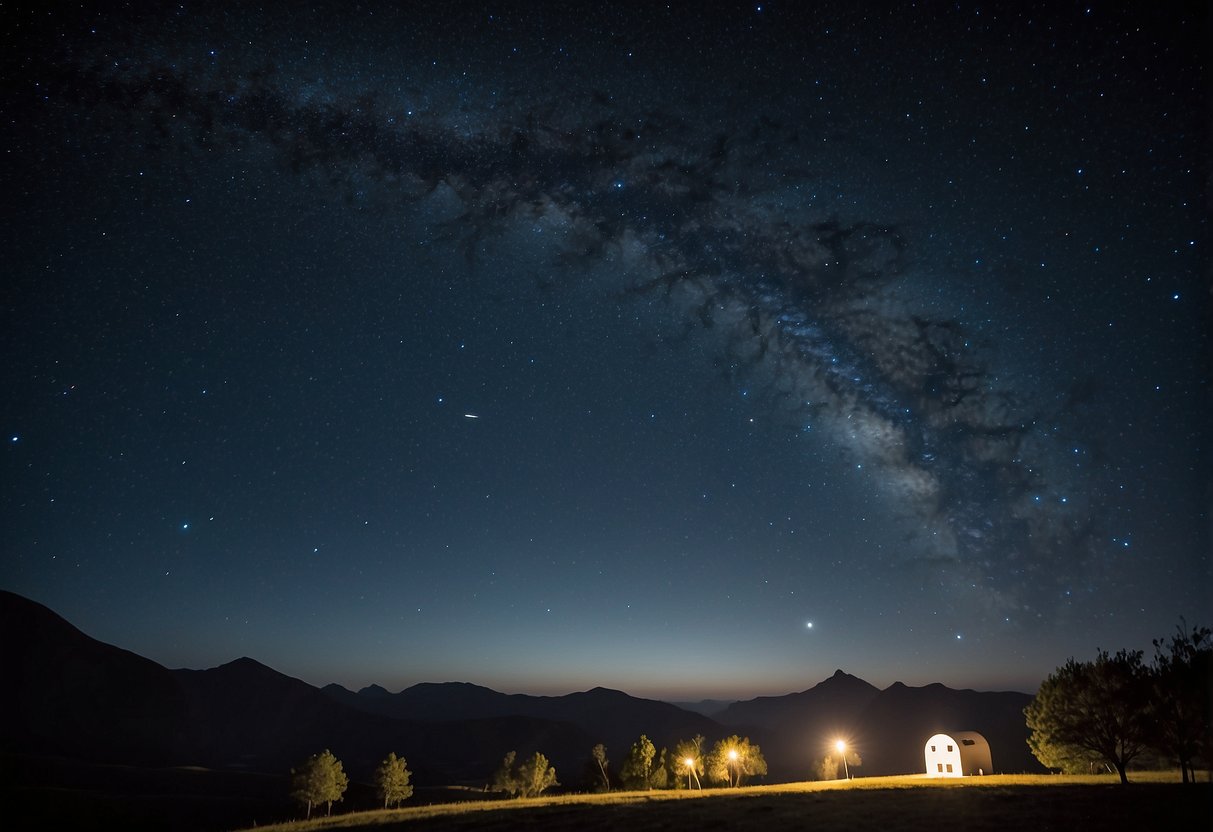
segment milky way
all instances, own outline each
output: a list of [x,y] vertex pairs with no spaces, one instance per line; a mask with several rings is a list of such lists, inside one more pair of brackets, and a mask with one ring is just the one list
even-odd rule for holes
[[[1202,169],[1184,108],[1195,73],[1182,43],[1172,55],[1140,20],[1085,10],[1003,16],[955,6],[906,10],[897,18],[835,10],[733,8],[718,17],[596,11],[587,24],[457,5],[448,10],[224,13],[181,6],[158,17],[39,23],[46,49],[20,63],[21,91],[9,104],[14,142],[32,169],[13,178],[37,208],[72,206],[70,172],[42,192],[36,168],[97,167],[81,222],[61,229],[69,253],[79,244],[83,267],[49,272],[66,297],[82,282],[79,335],[59,298],[43,293],[41,259],[61,242],[51,230],[32,247],[19,298],[39,313],[19,321],[27,344],[75,345],[39,351],[30,414],[53,413],[86,444],[121,446],[157,413],[187,413],[161,428],[175,465],[206,451],[206,428],[250,449],[266,479],[243,473],[235,452],[224,471],[183,487],[183,517],[225,490],[236,509],[218,516],[235,564],[258,539],[332,511],[281,549],[322,555],[356,507],[358,529],[379,518],[385,532],[347,565],[352,595],[399,583],[450,618],[492,621],[514,613],[515,596],[497,583],[497,549],[552,571],[532,593],[550,597],[597,580],[608,653],[637,606],[701,632],[715,603],[771,613],[754,641],[792,623],[803,638],[808,617],[845,619],[853,592],[871,638],[959,639],[963,628],[999,644],[1116,620],[1126,607],[1170,619],[1162,591],[1208,560],[1191,538],[1206,433],[1190,415],[1203,383],[1189,341],[1206,337],[1191,304],[1200,253],[1191,193]],[[370,246],[331,249],[367,259],[368,283],[347,289],[341,263],[312,271],[301,254],[295,283],[257,285],[242,269],[259,241],[202,243],[198,282],[198,335],[155,367],[130,360],[98,373],[101,406],[92,420],[42,402],[41,380],[87,364],[118,326],[87,306],[113,283],[135,300],[116,302],[133,345],[177,294],[171,278],[145,280],[179,236],[147,206],[172,203],[191,180],[203,181],[194,230],[223,226],[223,199],[256,215],[258,229],[310,218],[318,250],[347,223],[385,230]],[[667,422],[634,447],[629,434],[658,422],[666,383],[655,375],[637,383],[635,412],[603,406],[620,425],[569,428],[619,488],[554,500],[587,469],[553,463],[528,484],[514,456],[494,461],[491,431],[534,427],[534,412],[549,406],[553,423],[583,418],[593,405],[564,373],[645,372],[637,364],[564,360],[560,338],[526,340],[553,320],[574,328],[579,317],[620,322],[608,339],[642,338],[697,380],[710,364],[726,393],[665,408],[674,419],[704,413],[705,434],[683,446]],[[550,375],[534,383],[503,360],[475,368],[505,391],[510,408],[445,396],[470,377],[441,350],[463,351],[461,304],[485,354],[522,342]],[[295,375],[313,379],[317,351],[334,351],[324,368],[354,391],[376,390],[378,366],[359,374],[359,348],[389,355],[419,389],[375,399],[316,384],[316,413],[289,414]],[[197,357],[216,378],[247,361],[271,405],[229,399],[199,418],[174,372]],[[468,514],[442,483],[480,483],[483,458],[507,471],[521,517]],[[400,470],[356,445],[313,460],[309,416],[399,442]],[[38,530],[58,527],[29,504],[10,506],[31,528],[16,578],[54,587]],[[629,467],[664,442],[696,457],[689,470],[651,475],[627,513]],[[111,192],[129,249],[94,278],[87,260]],[[142,504],[103,500],[117,538],[140,540]],[[329,507],[306,478],[278,489],[283,458],[317,481],[355,479]],[[486,581],[483,596],[444,584],[448,553]],[[1148,71],[1127,68],[1109,32],[1156,56]],[[299,315],[299,343],[276,344],[263,320]],[[296,568],[287,554],[247,572],[269,583]],[[268,498],[282,503],[278,527],[243,507]],[[1157,569],[1141,558],[1179,547],[1183,566]],[[460,547],[448,532],[466,525],[493,542]],[[219,548],[189,517],[199,561]],[[1154,74],[1171,79],[1163,93],[1135,110]],[[684,578],[711,600],[687,596],[661,611]],[[47,461],[47,482],[76,483],[69,452],[63,474]],[[140,493],[157,494],[156,475],[129,472]],[[448,405],[467,415],[456,434],[440,418]],[[142,575],[157,555],[114,559]],[[502,523],[523,542],[498,546]],[[103,467],[79,475],[85,495]],[[1144,578],[1156,603],[1133,599]],[[588,563],[599,535],[606,565]],[[262,316],[228,314],[250,300]],[[382,514],[360,510],[388,493]],[[381,316],[364,328],[354,309]]]
[[[246,75],[185,73],[169,66],[119,63],[69,71],[57,93],[84,103],[99,98],[98,113],[130,130],[124,139],[178,149],[232,152],[253,141],[271,144],[282,166],[297,175],[319,175],[338,195],[371,186],[409,202],[449,212],[452,232],[468,241],[493,235],[514,222],[544,222],[562,231],[562,255],[572,262],[628,254],[635,276],[623,293],[673,303],[692,325],[713,332],[723,356],[754,384],[760,384],[783,419],[830,436],[860,466],[875,466],[887,500],[907,516],[907,543],[897,559],[919,563],[948,588],[976,590],[976,606],[992,616],[1035,614],[1086,569],[1096,550],[1095,529],[1072,494],[1073,484],[1056,479],[1057,428],[1037,404],[999,386],[977,342],[958,322],[915,309],[896,292],[913,252],[913,239],[896,227],[866,220],[797,220],[773,206],[751,164],[755,157],[787,163],[812,150],[771,119],[759,116],[743,134],[698,135],[678,113],[629,113],[604,101],[585,101],[575,109],[552,102],[519,102],[507,112],[478,114],[475,131],[453,129],[442,111],[415,119],[372,89],[356,95],[302,90],[270,66]],[[596,109],[601,118],[578,122],[568,114]],[[553,125],[538,113],[565,112]],[[1084,482],[1088,500],[1101,483]],[[796,170],[778,172],[783,188]]]

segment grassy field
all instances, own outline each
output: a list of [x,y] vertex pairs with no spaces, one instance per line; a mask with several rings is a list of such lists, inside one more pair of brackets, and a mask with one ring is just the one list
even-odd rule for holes
[[1122,787],[1113,776],[1056,776],[1012,775],[944,781],[919,775],[687,792],[619,792],[602,795],[565,795],[526,800],[478,800],[345,815],[259,828],[260,832],[302,832],[327,829],[420,832],[519,830],[595,832],[621,832],[734,830],[797,831],[862,830],[934,832],[944,826],[968,832],[1027,829],[1036,832],[1086,830],[1213,829],[1213,784],[1182,785],[1175,773],[1135,774],[1132,784]]

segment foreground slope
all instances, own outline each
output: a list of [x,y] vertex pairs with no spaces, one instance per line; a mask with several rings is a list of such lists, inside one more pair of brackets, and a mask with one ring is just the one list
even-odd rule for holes
[[355,814],[331,819],[261,828],[285,832],[332,828],[373,831],[430,832],[527,829],[536,832],[576,829],[580,832],[650,832],[702,832],[706,830],[760,830],[764,832],[853,832],[866,829],[924,831],[947,827],[973,832],[1037,829],[1046,830],[1096,829],[1106,832],[1138,832],[1143,829],[1208,829],[1213,819],[1213,784],[1182,785],[1175,774],[1124,788],[1109,777],[1068,778],[1048,776],[988,777],[946,782],[922,777],[878,778],[833,784],[805,784],[672,793],[636,792],[458,804]]

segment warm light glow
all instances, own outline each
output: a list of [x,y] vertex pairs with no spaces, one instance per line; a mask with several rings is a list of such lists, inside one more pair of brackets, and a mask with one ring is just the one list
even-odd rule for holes
[[682,761],[687,771],[688,780],[686,785],[690,790],[693,776],[697,788],[702,789],[696,768],[696,759],[689,757],[685,757]]
[[728,756],[731,761],[736,761],[738,758],[738,752],[734,749],[730,749],[728,752]]
[[834,746],[841,757],[844,767],[844,773],[847,780],[850,780],[849,767],[845,750],[846,752],[847,743],[842,738],[835,741]]

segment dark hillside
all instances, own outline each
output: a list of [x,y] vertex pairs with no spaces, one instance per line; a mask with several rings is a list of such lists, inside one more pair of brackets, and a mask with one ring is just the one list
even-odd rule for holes
[[186,732],[187,700],[172,674],[155,662],[89,637],[44,606],[12,593],[0,591],[0,700],[0,709],[6,716],[0,723],[1,750],[70,755],[81,759],[156,764],[173,761]]

